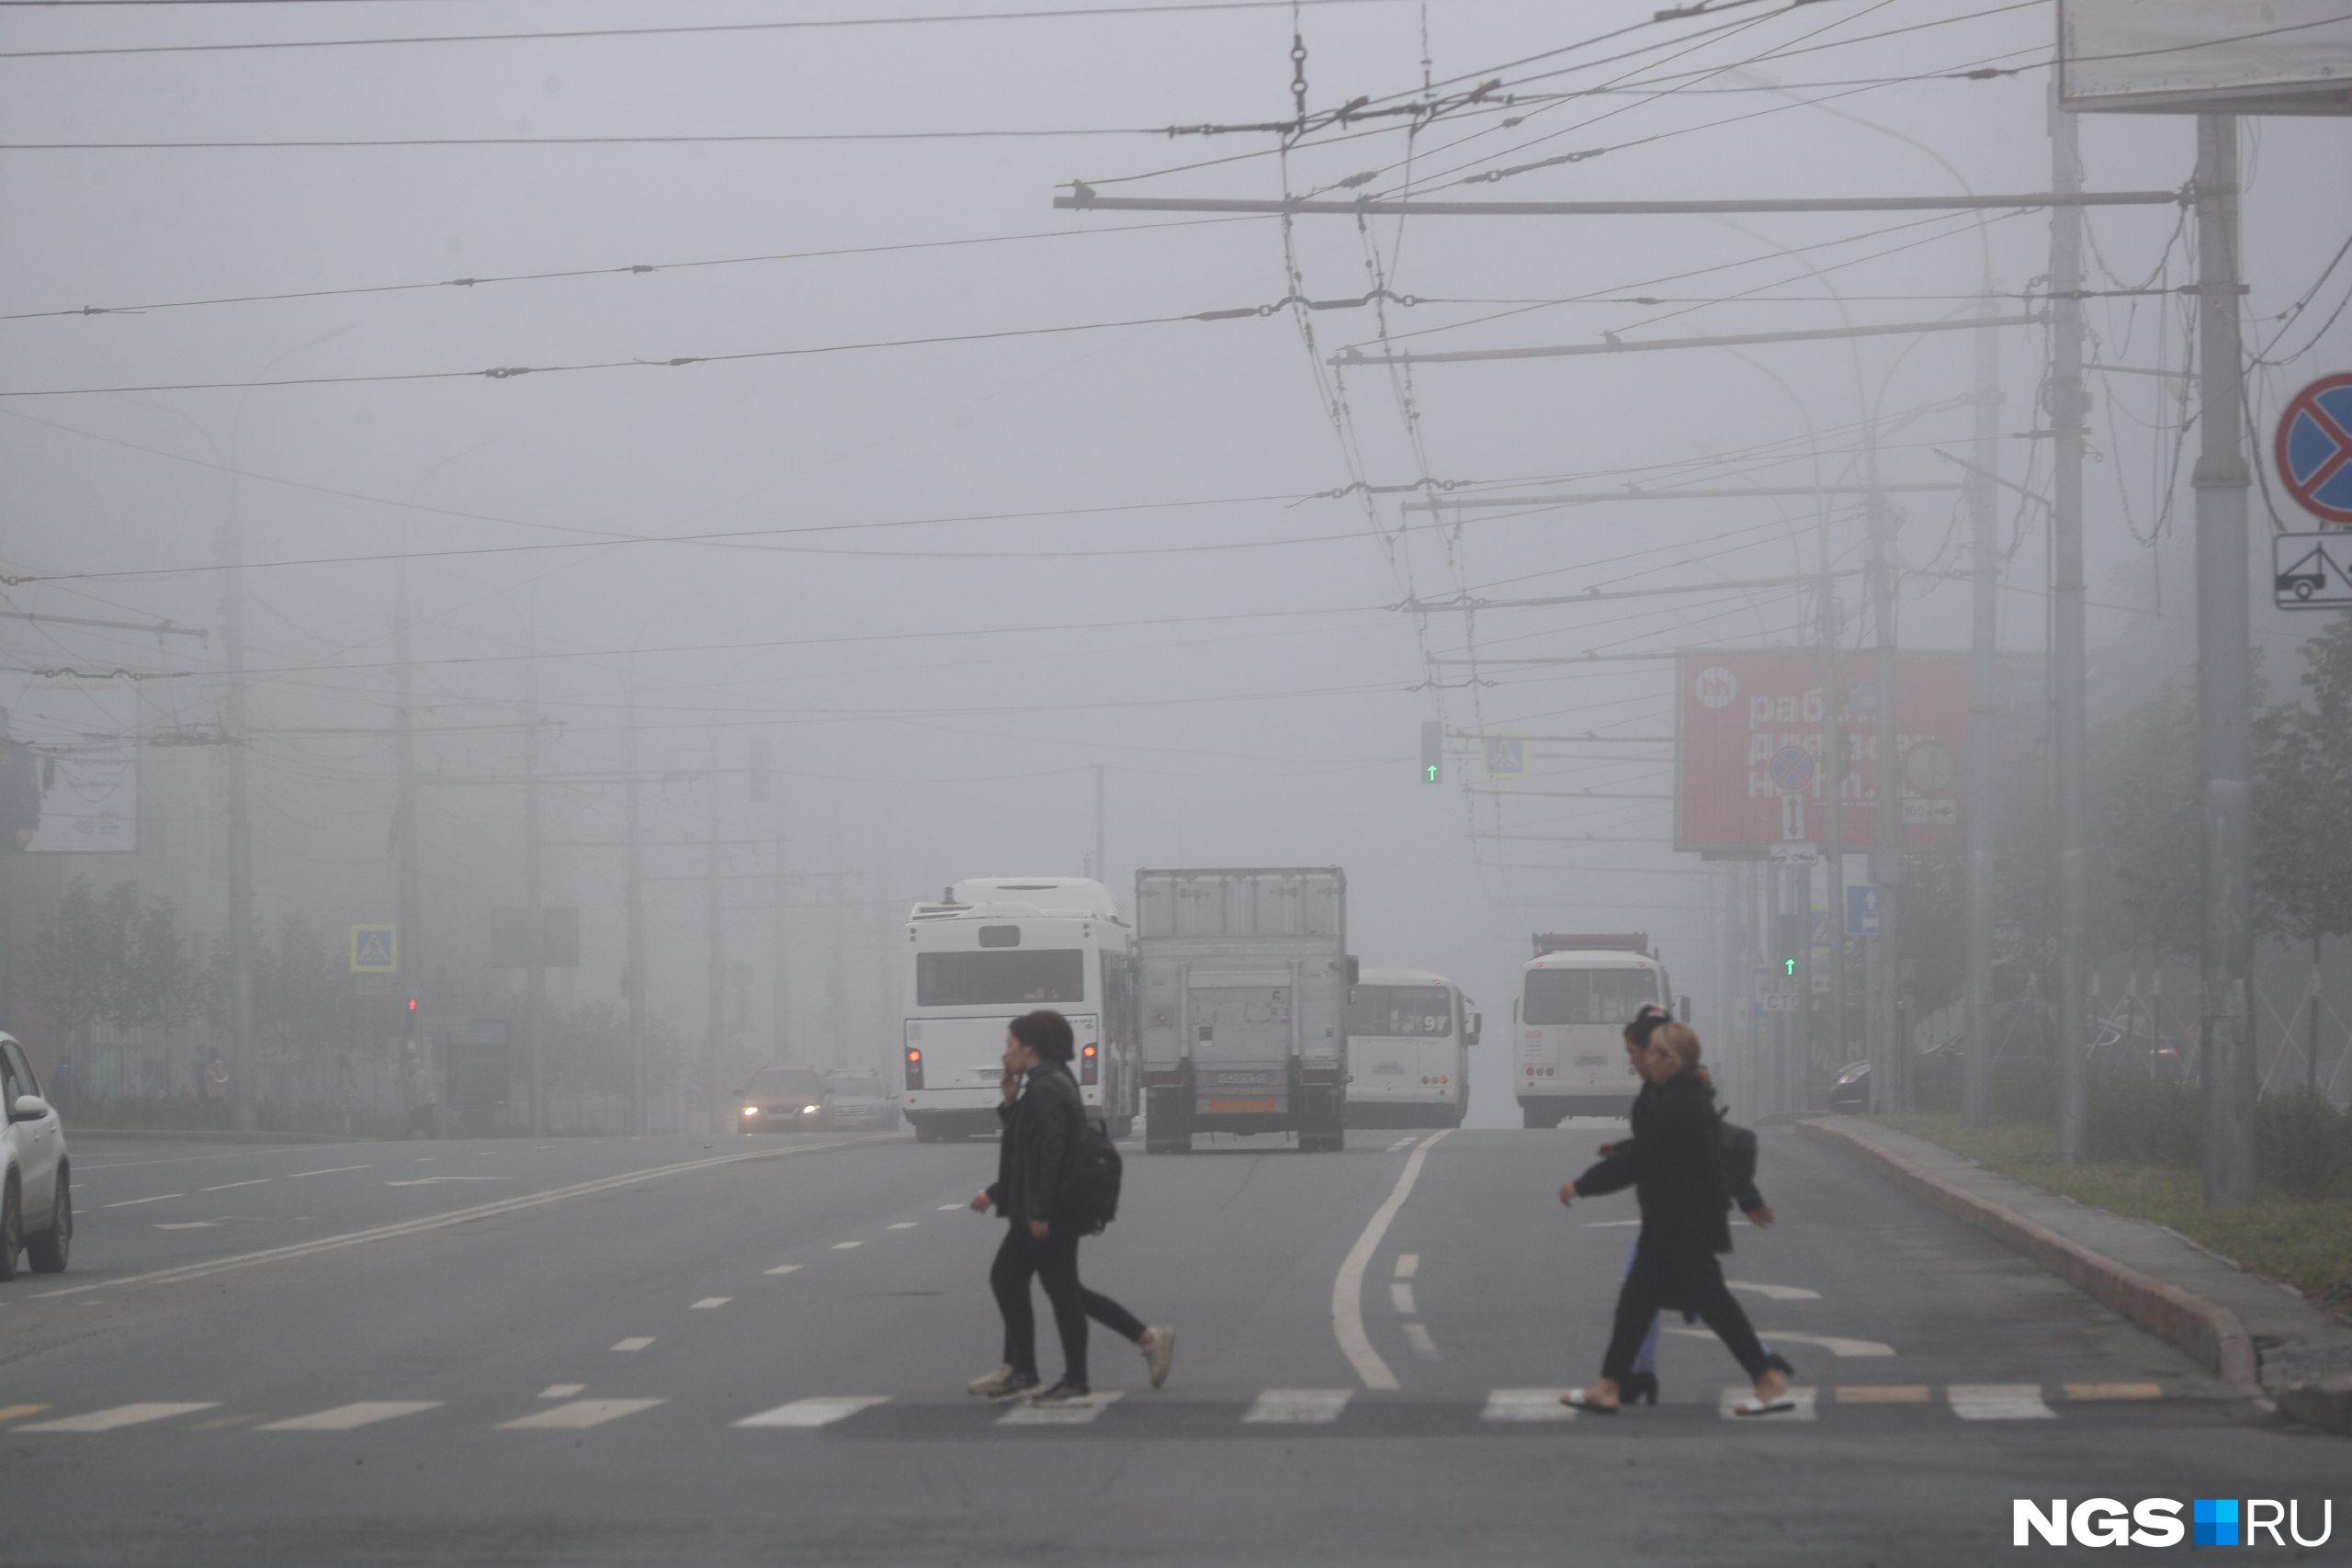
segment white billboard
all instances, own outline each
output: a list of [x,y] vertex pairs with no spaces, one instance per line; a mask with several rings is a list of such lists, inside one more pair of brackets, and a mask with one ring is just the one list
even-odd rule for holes
[[9,835],[7,849],[34,852],[130,852],[137,844],[136,696],[119,682],[51,680],[0,673],[0,832]]
[[2059,0],[2060,95],[2063,107],[2074,111],[2254,114],[2352,114],[2352,9],[2341,0]]

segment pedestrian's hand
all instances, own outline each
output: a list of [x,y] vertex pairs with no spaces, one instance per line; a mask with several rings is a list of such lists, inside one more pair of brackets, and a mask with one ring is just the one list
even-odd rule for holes
[[1571,1206],[1577,1194],[1576,1184],[1572,1181],[1563,1185],[1559,1191],[1559,1200],[1564,1206]]
[[1612,1156],[1619,1145],[1614,1141],[1604,1143],[1599,1146],[1597,1152],[1600,1156],[1604,1159]]
[[1048,1238],[1049,1227],[1047,1221],[1030,1221],[1029,1231],[1034,1240],[1043,1241]]
[[1009,1101],[1014,1099],[1018,1091],[1019,1084],[1019,1076],[1008,1067],[1001,1076],[1000,1089],[1002,1099]]
[[1776,1217],[1771,1208],[1768,1205],[1761,1205],[1748,1213],[1747,1217],[1757,1228],[1769,1228],[1776,1222]]
[[986,1213],[991,1206],[991,1201],[988,1192],[984,1190],[978,1193],[971,1200],[969,1207],[973,1212]]

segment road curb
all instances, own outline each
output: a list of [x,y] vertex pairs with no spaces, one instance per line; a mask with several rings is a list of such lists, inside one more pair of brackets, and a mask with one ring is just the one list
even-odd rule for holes
[[[1967,1191],[1860,1135],[1818,1119],[1799,1123],[1801,1134],[1859,1155],[1892,1175],[1939,1209],[2002,1241],[2165,1342],[2185,1351],[2238,1391],[2251,1396],[2261,1395],[2256,1347],[2237,1315],[2227,1308],[2134,1269],[1988,1200]],[[2335,1396],[2348,1416],[2352,1415],[2352,1385]]]
[[2282,1390],[2274,1396],[2281,1412],[2301,1422],[2338,1435],[2352,1436],[2352,1374],[2301,1382]]

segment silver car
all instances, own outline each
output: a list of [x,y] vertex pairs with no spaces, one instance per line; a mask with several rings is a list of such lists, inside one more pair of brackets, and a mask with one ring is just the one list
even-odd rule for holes
[[14,1278],[20,1252],[28,1256],[33,1270],[43,1273],[61,1272],[67,1267],[73,1230],[70,1164],[58,1112],[40,1096],[37,1080],[20,1043],[9,1035],[0,1032],[0,1111],[5,1111],[5,1122],[0,1122],[0,1281]]
[[900,1112],[883,1078],[876,1074],[842,1072],[829,1075],[826,1082],[831,1092],[830,1127],[834,1130],[898,1131],[900,1126]]

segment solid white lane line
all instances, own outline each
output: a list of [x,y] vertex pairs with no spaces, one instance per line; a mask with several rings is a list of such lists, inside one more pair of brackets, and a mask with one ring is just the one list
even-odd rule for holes
[[888,1396],[806,1397],[734,1422],[736,1427],[813,1428],[833,1424],[863,1410],[888,1403]]
[[690,1310],[712,1310],[729,1303],[733,1298],[726,1296],[716,1296],[704,1298],[693,1303]]
[[1451,1130],[1442,1130],[1420,1141],[1407,1161],[1395,1188],[1368,1224],[1347,1256],[1335,1280],[1331,1302],[1333,1330],[1343,1353],[1367,1388],[1394,1390],[1399,1386],[1394,1373],[1373,1348],[1364,1328],[1362,1302],[1363,1278],[1370,1260],[1417,1180],[1429,1150]]
[[1574,1420],[1577,1410],[1560,1403],[1560,1389],[1498,1389],[1491,1392],[1479,1417],[1483,1422],[1526,1423]]
[[1773,1301],[1815,1301],[1822,1299],[1818,1292],[1797,1287],[1737,1280],[1725,1280],[1731,1290],[1751,1292]]
[[[1758,1330],[1758,1337],[1771,1344],[1784,1343],[1812,1345],[1823,1348],[1839,1359],[1893,1357],[1895,1353],[1893,1347],[1885,1343],[1857,1338],[1793,1333],[1778,1330]],[[1712,1329],[1677,1326],[1668,1331],[1680,1336],[1703,1339],[1714,1338]]]
[[1395,1277],[1399,1280],[1411,1280],[1417,1276],[1420,1262],[1419,1254],[1400,1254],[1396,1260],[1394,1271]]
[[559,1383],[550,1385],[540,1393],[541,1399],[568,1399],[575,1397],[583,1392],[586,1385],[582,1383]]
[[206,1193],[226,1190],[266,1183],[274,1179],[269,1178],[247,1179],[201,1188],[198,1191]]
[[1434,1361],[1442,1359],[1426,1325],[1415,1320],[1401,1325],[1401,1331],[1408,1344],[1422,1359]]
[[114,1280],[99,1284],[74,1285],[40,1292],[41,1298],[83,1294],[106,1288],[183,1282],[220,1272],[448,1227],[692,1171],[741,1163],[793,1157],[876,1141],[869,1138],[780,1147],[751,1153],[733,1153],[684,1161],[370,1228]]
[[634,1352],[640,1351],[654,1342],[652,1337],[626,1337],[616,1343],[611,1348],[616,1352]]
[[2007,1384],[1999,1385],[1950,1385],[1946,1393],[1954,1415],[1963,1420],[2015,1420],[2056,1419],[2056,1413],[2043,1401],[2041,1384]]
[[179,1198],[187,1195],[179,1193],[172,1193],[140,1199],[124,1201],[100,1205],[101,1209],[111,1209],[142,1204],[155,1201]]
[[371,1168],[367,1165],[356,1165],[345,1167],[331,1168],[291,1173],[288,1173],[285,1179],[288,1179],[317,1175],[339,1173]]
[[834,1243],[831,1249],[836,1250],[843,1250],[854,1249],[862,1246],[862,1241],[853,1240]]
[[1719,1409],[1723,1418],[1761,1425],[1765,1424],[1815,1421],[1816,1417],[1816,1391],[1810,1387],[1791,1387],[1784,1396],[1792,1402],[1794,1408],[1764,1416],[1746,1416],[1734,1415],[1734,1407],[1742,1401],[1755,1397],[1754,1387],[1732,1387],[1723,1389]]
[[1337,1421],[1352,1396],[1352,1390],[1287,1390],[1274,1389],[1261,1392],[1241,1419],[1244,1424],[1329,1424]]
[[1064,1404],[1042,1405],[1033,1404],[1017,1405],[996,1421],[996,1426],[1061,1426],[1091,1423],[1104,1410],[1123,1397],[1120,1392],[1091,1393],[1085,1401]]
[[194,1403],[141,1403],[111,1407],[77,1416],[14,1427],[15,1432],[52,1432],[96,1433],[164,1419],[218,1407],[220,1402],[198,1402]]
[[568,1402],[531,1415],[498,1424],[500,1429],[580,1429],[598,1426],[657,1406],[665,1401],[654,1397],[650,1399],[583,1399]]
[[901,1222],[891,1224],[888,1228],[894,1231],[898,1231],[917,1228],[915,1222]]
[[786,1264],[768,1269],[763,1271],[767,1276],[778,1276],[786,1275],[799,1269],[802,1266],[798,1264]]
[[345,1431],[438,1408],[443,1401],[397,1402],[377,1401],[352,1403],[297,1417],[265,1424],[255,1429],[265,1431]]
[[1417,1315],[1414,1288],[1409,1282],[1392,1282],[1389,1288],[1393,1308],[1399,1315],[1409,1316]]

